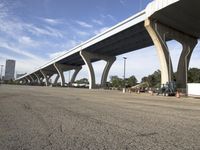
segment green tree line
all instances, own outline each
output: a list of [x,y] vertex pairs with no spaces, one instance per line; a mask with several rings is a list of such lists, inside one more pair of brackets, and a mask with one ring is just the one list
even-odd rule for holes
[[[110,82],[112,87],[124,87],[125,84],[127,86],[125,87],[130,87],[136,85],[138,81],[134,75],[133,75],[130,77],[125,79],[125,83],[123,79],[118,77],[119,76],[111,76],[110,78]],[[144,82],[148,83],[150,87],[160,87],[161,79],[161,72],[160,70],[156,70],[156,71],[149,75],[144,77],[141,79],[141,83],[145,83]],[[190,68],[188,71],[188,83],[200,83],[200,69],[196,68]],[[174,80],[176,80],[176,73],[174,73],[173,76],[174,76]]]

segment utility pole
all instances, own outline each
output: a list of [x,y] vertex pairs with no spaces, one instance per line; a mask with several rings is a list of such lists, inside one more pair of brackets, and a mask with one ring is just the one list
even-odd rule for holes
[[124,79],[123,77],[124,84],[123,93],[127,92],[126,91],[126,86],[125,79],[126,67],[126,59],[128,58],[124,57],[123,56],[124,62],[124,77],[123,75]]

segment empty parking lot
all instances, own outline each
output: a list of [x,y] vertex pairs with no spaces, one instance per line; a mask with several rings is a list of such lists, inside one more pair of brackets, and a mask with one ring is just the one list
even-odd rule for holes
[[38,150],[42,149],[46,150],[83,149],[146,149],[170,149],[174,150],[187,149],[200,149],[200,100],[192,98],[176,98],[169,97],[153,96],[146,94],[137,94],[129,93],[123,94],[119,91],[94,90],[65,88],[39,87],[33,86],[22,86],[0,85],[0,150]]

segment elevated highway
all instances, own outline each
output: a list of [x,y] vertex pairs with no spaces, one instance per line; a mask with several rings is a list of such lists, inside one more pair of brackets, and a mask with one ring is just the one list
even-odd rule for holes
[[101,83],[102,87],[104,87],[106,82],[109,70],[116,59],[116,56],[150,46],[155,45],[160,62],[161,78],[161,82],[163,84],[172,80],[172,63],[169,51],[166,42],[170,40],[176,40],[183,45],[183,49],[179,61],[177,73],[177,86],[185,89],[187,81],[187,74],[188,66],[192,52],[197,43],[200,36],[200,0],[155,0],[150,3],[147,6],[144,10],[112,27],[106,31],[94,37],[70,50],[64,54],[50,61],[46,64],[19,78],[17,80],[25,84],[35,82],[41,83],[44,80],[47,86],[49,85],[49,79],[52,75],[57,74],[57,76],[54,83],[57,83],[58,79],[61,78],[61,86],[64,86],[65,80],[63,73],[64,71],[75,70],[70,82],[74,82],[76,76],[81,69],[83,65],[86,65],[88,70],[89,86],[90,89],[95,88],[95,75],[92,63],[100,60],[104,60],[107,62],[102,74]]

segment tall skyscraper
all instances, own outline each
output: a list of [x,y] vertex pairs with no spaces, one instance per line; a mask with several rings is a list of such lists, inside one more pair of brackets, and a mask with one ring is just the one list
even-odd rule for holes
[[5,76],[4,80],[12,80],[10,79],[14,80],[15,68],[15,60],[6,60],[5,72]]

